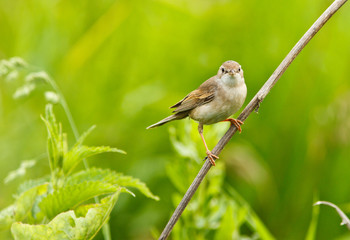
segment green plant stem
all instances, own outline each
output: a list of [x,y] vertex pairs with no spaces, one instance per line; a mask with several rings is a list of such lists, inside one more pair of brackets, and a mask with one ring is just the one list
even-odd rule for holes
[[105,240],[112,240],[111,235],[109,222],[108,219],[104,225],[103,225],[102,229],[103,235]]
[[[62,107],[63,108],[69,122],[72,130],[75,137],[75,138],[77,142],[80,136],[80,135],[77,128],[69,108],[67,103],[63,95],[55,81],[50,77],[48,79],[49,83],[55,91],[59,96],[59,100]],[[103,236],[105,240],[111,240],[110,226],[108,220],[103,226],[102,228]],[[84,157],[83,161],[82,159],[85,169],[89,170],[89,165],[86,159]],[[94,199],[96,203],[99,203],[99,199],[100,198],[96,197]]]
[[[71,113],[67,103],[63,95],[55,81],[50,77],[49,78],[49,83],[59,96],[59,100],[62,107],[63,108],[69,122],[76,141],[79,139],[80,135],[77,128],[74,120]],[[83,163],[86,169],[89,169],[89,165],[85,158],[84,160],[83,158]]]

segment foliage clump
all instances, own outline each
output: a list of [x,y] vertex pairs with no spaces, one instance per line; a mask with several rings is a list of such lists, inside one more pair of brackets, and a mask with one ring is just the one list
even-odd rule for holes
[[[15,99],[27,96],[41,84],[48,84],[54,90],[45,92],[46,101],[51,102],[46,105],[45,115],[42,119],[46,126],[48,134],[47,147],[47,155],[51,174],[37,179],[28,180],[21,184],[18,188],[14,203],[0,212],[0,230],[6,230],[11,229],[12,234],[15,239],[92,239],[109,219],[110,214],[118,199],[119,193],[127,193],[136,196],[127,187],[136,188],[147,197],[156,200],[160,199],[153,194],[145,184],[138,179],[118,173],[109,169],[89,168],[79,171],[75,171],[78,165],[87,158],[94,155],[109,152],[126,154],[123,150],[106,146],[90,146],[84,145],[84,140],[94,128],[92,127],[79,137],[74,145],[70,148],[68,147],[67,134],[63,132],[62,124],[57,121],[53,111],[53,103],[60,103],[64,109],[70,121],[73,132],[77,132],[64,98],[54,81],[44,72],[33,72],[24,76],[24,85],[16,90],[13,96]],[[12,58],[8,60],[0,60],[0,76],[6,80],[11,81],[20,76],[22,70],[28,66],[21,58]],[[11,172],[5,180],[6,183],[25,174],[27,168],[34,166],[36,162],[32,160],[22,163],[19,169]]]

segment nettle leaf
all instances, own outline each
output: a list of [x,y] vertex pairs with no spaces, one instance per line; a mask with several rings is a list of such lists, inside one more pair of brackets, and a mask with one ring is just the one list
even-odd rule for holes
[[111,152],[121,153],[125,154],[126,153],[122,150],[116,148],[112,148],[108,146],[91,147],[83,145],[78,145],[74,147],[65,155],[63,166],[63,168],[64,172],[68,174],[85,158],[98,154],[102,153]]
[[0,230],[6,229],[10,227],[13,222],[23,220],[30,212],[37,197],[43,194],[47,191],[47,185],[49,184],[43,184],[38,186],[37,186],[26,191],[21,194],[16,200],[14,204],[6,208],[0,212]]
[[65,183],[67,185],[72,185],[83,182],[88,181],[97,181],[97,180],[101,181],[122,187],[132,187],[137,189],[147,197],[151,198],[155,200],[159,200],[159,197],[153,194],[147,186],[143,182],[136,178],[129,176],[124,176],[123,174],[107,169],[102,169],[93,168],[81,171],[72,175],[72,176],[68,177]]
[[77,217],[84,217],[87,213],[90,208],[94,208],[100,204],[98,203],[92,203],[90,204],[86,204],[78,206],[74,211]]
[[46,176],[38,179],[31,179],[26,181],[21,184],[20,185],[17,190],[17,195],[19,195],[28,190],[37,186],[42,185],[49,182],[50,178],[50,176]]
[[114,194],[103,199],[100,204],[95,204],[87,210],[87,214],[82,217],[78,217],[73,210],[59,214],[51,221],[47,224],[43,225],[33,225],[18,223],[13,223],[11,230],[15,240],[29,239],[34,240],[48,239],[53,240],[67,240],[88,239],[92,239],[98,232],[107,220],[121,192],[125,192],[125,189],[119,188]]
[[94,125],[92,126],[81,135],[73,147],[76,147],[82,145],[88,135],[90,135],[90,134],[96,127],[96,125]]
[[115,192],[118,188],[111,184],[99,181],[92,182],[90,181],[72,185],[66,185],[43,198],[39,205],[40,211],[36,217],[39,221],[45,218],[51,219],[60,213],[69,210],[74,209],[81,204],[86,201],[92,198],[100,195],[107,194]]
[[109,183],[113,185],[116,184],[116,179],[118,178],[119,174],[109,169],[108,169],[91,168],[87,170],[83,170],[72,175],[66,178],[65,185],[73,185],[81,183],[88,181],[99,181]]
[[131,177],[132,176],[125,176],[121,174],[120,173],[116,180],[116,184],[123,187],[132,187],[137,189],[147,197],[148,197],[157,201],[159,200],[159,197],[153,194],[150,190],[146,185],[146,184],[139,180],[139,179]]
[[94,125],[89,129],[79,138],[77,142],[69,152],[68,150],[67,137],[65,133],[62,132],[62,125],[57,123],[55,116],[53,112],[51,104],[46,104],[46,114],[45,118],[42,118],[45,123],[47,127],[49,137],[48,138],[48,149],[50,166],[52,171],[58,171],[63,169],[63,173],[69,175],[80,162],[84,159],[91,156],[102,153],[109,152],[125,153],[124,151],[116,148],[112,148],[108,146],[91,147],[83,145],[82,144],[85,139],[91,132],[95,127]]
[[57,123],[55,116],[52,109],[52,105],[47,103],[46,108],[46,114],[45,118],[42,118],[42,119],[46,125],[48,132],[48,149],[50,166],[52,171],[62,168],[64,155],[67,151],[68,147],[67,140],[67,136],[62,131],[62,125]]

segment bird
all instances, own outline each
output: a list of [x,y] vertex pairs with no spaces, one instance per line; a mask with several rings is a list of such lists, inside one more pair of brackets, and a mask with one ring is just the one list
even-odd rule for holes
[[206,154],[212,165],[215,166],[215,160],[219,158],[209,150],[203,135],[203,125],[209,125],[220,122],[230,122],[231,126],[235,125],[237,129],[241,132],[242,121],[229,117],[238,111],[242,106],[245,100],[247,94],[247,90],[241,65],[237,62],[231,60],[227,60],[221,65],[216,75],[203,82],[197,89],[191,92],[181,100],[169,108],[174,109],[173,114],[163,119],[158,122],[147,127],[149,129],[157,127],[174,120],[179,120],[188,117],[198,122],[198,131],[206,149]]

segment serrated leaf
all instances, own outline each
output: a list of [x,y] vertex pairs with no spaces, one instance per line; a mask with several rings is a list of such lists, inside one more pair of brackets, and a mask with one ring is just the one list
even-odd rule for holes
[[49,179],[50,181],[50,176],[46,176],[38,179],[31,179],[24,182],[18,187],[17,191],[17,195],[19,195],[28,190],[37,186],[42,185],[45,183],[48,183]]
[[86,204],[78,206],[74,211],[77,217],[84,217],[87,213],[90,208],[93,208],[99,205],[98,203],[92,203],[90,204]]
[[125,189],[119,188],[116,193],[103,199],[102,200],[101,204],[97,204],[93,207],[88,209],[85,217],[77,217],[73,210],[59,214],[50,223],[43,225],[33,225],[18,223],[13,223],[11,230],[15,240],[23,240],[21,239],[36,240],[46,239],[55,240],[68,240],[91,239],[95,236],[108,219],[111,212],[117,200],[119,195]]
[[42,118],[42,119],[46,125],[48,133],[48,148],[49,160],[51,171],[54,171],[58,169],[62,168],[63,162],[63,158],[65,154],[67,151],[68,146],[66,136],[67,135],[62,132],[62,126],[56,122],[56,119],[52,108],[53,108],[51,104],[47,104],[46,107],[46,114],[45,118]]
[[63,166],[63,169],[65,173],[69,174],[83,159],[97,154],[109,152],[124,153],[126,153],[124,151],[116,148],[112,148],[108,146],[91,147],[83,145],[79,145],[74,147],[65,155]]
[[94,125],[92,126],[81,135],[73,147],[76,147],[82,145],[87,136],[96,128],[96,125]]
[[33,167],[36,163],[36,161],[34,160],[25,160],[24,162],[23,160],[19,168],[15,170],[10,172],[6,177],[4,180],[4,182],[5,184],[21,176],[24,176],[26,172],[26,169],[29,168]]
[[37,215],[37,219],[40,220],[45,218],[51,219],[60,213],[65,211],[70,210],[75,208],[82,203],[94,197],[101,195],[115,192],[118,188],[111,184],[99,181],[93,182],[85,182],[73,185],[68,185],[61,188],[57,190],[43,198],[39,205],[40,211]]
[[137,189],[146,196],[155,200],[159,200],[159,197],[153,194],[146,185],[146,184],[136,178],[129,176],[124,176],[123,174],[107,169],[102,169],[93,168],[81,171],[72,175],[68,177],[65,183],[67,185],[72,185],[80,183],[87,181],[97,181],[97,180],[119,186],[124,187],[133,187]]
[[9,228],[10,228],[11,224],[16,221],[16,214],[15,205],[11,205],[0,211],[0,231],[5,230]]
[[88,181],[99,181],[109,183],[113,185],[116,184],[116,179],[121,175],[109,169],[107,169],[91,168],[87,170],[83,170],[72,175],[66,178],[65,185],[73,185]]
[[47,184],[43,184],[30,189],[22,193],[17,199],[14,204],[6,208],[0,212],[0,230],[9,228],[13,222],[23,220],[28,214],[30,212],[37,197],[42,194],[47,190]]
[[147,197],[151,198],[157,201],[159,200],[159,197],[153,194],[150,190],[146,185],[146,184],[139,180],[139,179],[131,177],[132,176],[125,176],[121,174],[120,174],[118,178],[116,180],[116,184],[123,187],[133,187],[137,189]]

